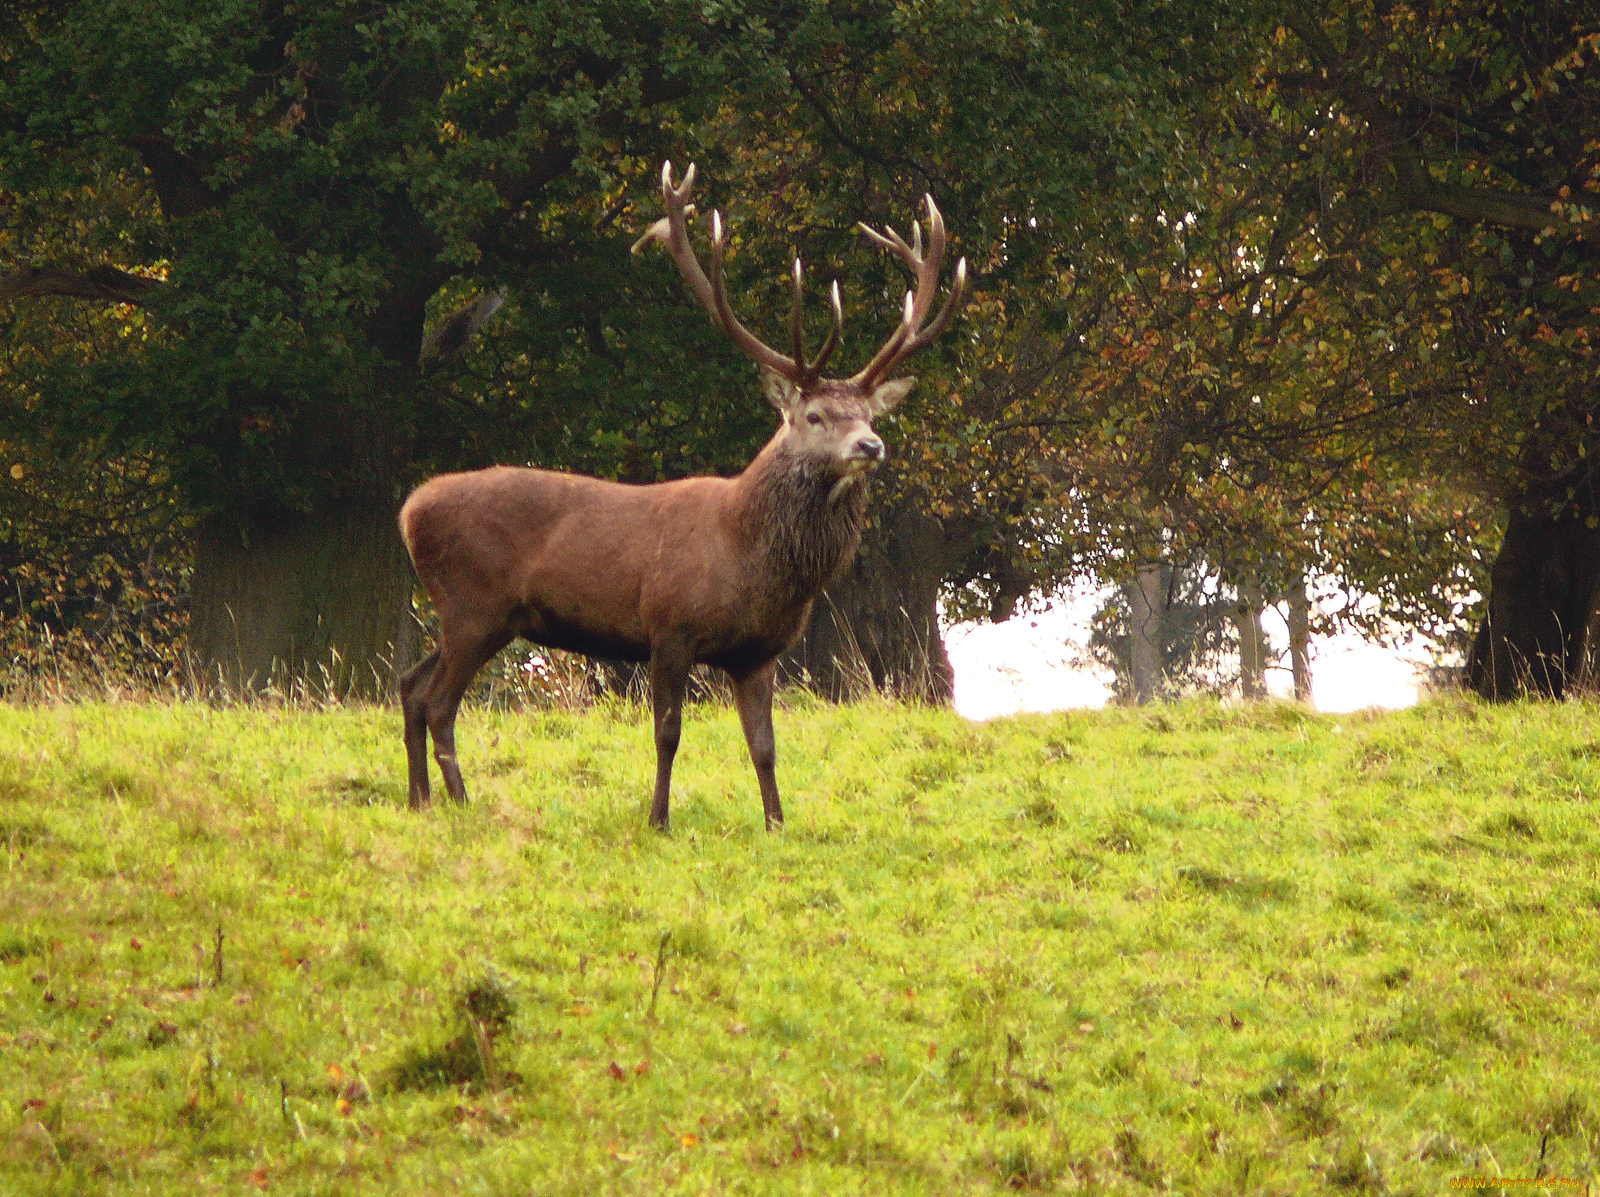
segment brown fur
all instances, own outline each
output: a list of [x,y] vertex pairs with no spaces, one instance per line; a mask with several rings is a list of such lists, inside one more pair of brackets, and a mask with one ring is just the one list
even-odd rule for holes
[[733,671],[777,657],[802,633],[813,597],[854,557],[865,515],[865,487],[858,483],[833,504],[827,498],[837,476],[785,451],[780,434],[737,479],[699,477],[641,487],[545,470],[502,467],[436,477],[415,490],[400,512],[401,535],[446,629],[470,624],[476,632],[615,659],[647,662],[653,644],[674,633],[686,638],[696,660]]
[[698,477],[651,485],[630,485],[537,469],[502,467],[439,476],[418,487],[400,511],[400,533],[440,618],[440,647],[402,680],[413,808],[428,803],[426,736],[431,732],[447,789],[459,802],[465,797],[453,744],[454,713],[471,678],[499,649],[519,637],[540,645],[611,658],[651,663],[652,697],[657,708],[658,785],[652,820],[665,826],[667,790],[687,669],[697,662],[720,667],[732,678],[771,826],[783,821],[775,781],[770,709],[775,659],[803,634],[815,596],[854,558],[865,516],[865,473],[882,455],[882,445],[869,426],[870,403],[820,387],[813,398],[790,396],[783,427],[737,478]]

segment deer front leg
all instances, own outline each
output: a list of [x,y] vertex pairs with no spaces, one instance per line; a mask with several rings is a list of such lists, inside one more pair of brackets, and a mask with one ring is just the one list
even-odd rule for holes
[[685,645],[675,642],[663,642],[654,647],[650,662],[650,677],[657,759],[657,774],[650,819],[651,826],[663,832],[669,829],[669,797],[672,769],[681,734],[681,714],[689,673],[693,663],[692,656]]
[[404,737],[408,760],[410,809],[417,810],[427,807],[430,802],[430,788],[427,757],[427,717],[425,707],[426,693],[440,655],[437,649],[403,675],[400,684],[400,698],[403,715]]
[[782,828],[784,820],[775,775],[776,752],[772,716],[772,704],[775,680],[776,661],[770,662],[747,675],[734,678],[735,701],[759,785],[768,832]]
[[458,804],[466,804],[467,796],[457,756],[454,733],[456,717],[463,697],[479,669],[512,639],[511,634],[502,627],[484,633],[443,635],[438,653],[439,659],[426,682],[420,704],[434,744],[434,755],[450,798]]

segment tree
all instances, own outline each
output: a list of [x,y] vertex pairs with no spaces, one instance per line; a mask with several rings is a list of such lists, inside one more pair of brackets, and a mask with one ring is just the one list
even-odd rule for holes
[[[30,193],[130,178],[149,188],[155,218],[108,234],[99,261],[65,262],[27,255],[0,280],[0,301],[45,296],[139,306],[151,331],[140,351],[55,371],[40,400],[95,440],[155,454],[200,522],[196,536],[191,647],[208,669],[244,685],[274,667],[322,663],[338,688],[371,691],[412,651],[411,574],[391,521],[408,483],[435,466],[472,461],[473,421],[462,421],[456,391],[421,362],[428,326],[500,286],[516,287],[527,308],[551,298],[541,271],[567,262],[620,212],[616,182],[665,143],[661,105],[714,91],[729,74],[750,72],[768,32],[757,23],[705,17],[694,5],[472,3],[449,0],[418,7],[260,5],[233,0],[201,7],[173,2],[20,6],[6,33],[0,91],[0,170],[9,188]],[[554,304],[574,319],[569,294]]]
[[[1162,188],[1182,61],[1211,45],[1217,17],[1207,6],[1151,4],[1087,13],[1047,3],[702,5],[435,0],[422,6],[124,3],[12,6],[0,79],[0,172],[9,188],[32,192],[126,177],[149,187],[154,218],[108,237],[99,254],[73,261],[23,254],[0,282],[0,299],[139,306],[148,332],[142,352],[53,375],[46,400],[93,438],[154,453],[197,515],[192,646],[209,668],[241,684],[273,667],[320,660],[342,685],[376,689],[389,658],[410,652],[409,573],[390,523],[406,485],[429,471],[514,457],[636,480],[743,463],[761,433],[748,373],[708,340],[659,269],[627,269],[617,249],[662,157],[693,149],[726,198],[760,182],[732,269],[762,303],[772,303],[791,238],[804,228],[811,260],[862,262],[845,244],[854,220],[898,221],[922,189],[937,191],[958,234],[997,280],[1025,280],[1055,253]],[[980,580],[999,608],[1027,574],[1006,534],[1024,500],[946,467],[984,432],[961,399],[909,409],[885,515],[829,611],[849,611],[849,637],[879,645],[874,677],[942,680],[933,610],[940,584]],[[867,296],[894,302],[901,280],[871,262]],[[960,346],[932,369],[935,394],[959,379]],[[807,649],[814,664],[833,656],[819,627]],[[1159,23],[1171,38],[1138,37]]]
[[1380,268],[1367,228],[1324,183],[1328,118],[1275,111],[1270,93],[1252,90],[1189,125],[1192,187],[1173,204],[1147,215],[1110,260],[1079,259],[1061,270],[1058,292],[1076,306],[1056,329],[1034,318],[1000,322],[985,386],[1005,403],[1004,427],[1029,438],[1020,469],[1038,479],[1029,517],[1036,555],[1061,572],[1086,569],[1129,583],[1162,564],[1204,559],[1242,592],[1293,594],[1308,573],[1337,576],[1350,591],[1376,593],[1386,601],[1373,613],[1352,604],[1322,622],[1403,622],[1447,629],[1477,576],[1483,513],[1465,488],[1439,467],[1460,448],[1459,427],[1437,407],[1438,392],[1454,384],[1455,363],[1427,364],[1444,318],[1404,319],[1410,292],[1369,284]]
[[1284,41],[1298,61],[1284,61],[1273,85],[1288,105],[1334,111],[1342,129],[1327,158],[1354,202],[1367,210],[1392,275],[1414,279],[1422,293],[1412,315],[1433,324],[1439,358],[1456,366],[1456,378],[1442,379],[1433,398],[1458,429],[1459,450],[1450,472],[1496,499],[1508,513],[1469,667],[1469,683],[1485,697],[1504,698],[1528,691],[1560,698],[1582,666],[1585,639],[1600,582],[1600,512],[1595,483],[1594,316],[1600,308],[1600,263],[1595,256],[1595,192],[1600,192],[1599,39],[1592,13],[1536,3],[1451,0],[1414,6],[1375,6],[1331,1],[1286,4]]
[[[187,623],[186,518],[162,463],[144,452],[113,453],[40,408],[40,398],[55,363],[88,369],[108,355],[139,352],[144,334],[135,310],[44,303],[26,305],[13,313],[0,340],[0,587],[6,690],[27,689],[40,682],[50,686],[112,685],[132,675],[150,683],[171,684],[181,664],[173,648]],[[59,260],[95,252],[106,227],[136,225],[149,214],[141,210],[143,189],[115,176],[101,188],[23,195],[0,193],[0,254],[16,254],[18,229],[29,229],[29,247]]]
[[1226,663],[1236,644],[1228,625],[1233,606],[1203,565],[1141,564],[1133,578],[1110,594],[1094,613],[1088,645],[1090,658],[1113,673],[1113,693],[1119,701],[1140,705],[1186,693],[1225,691],[1240,675]]

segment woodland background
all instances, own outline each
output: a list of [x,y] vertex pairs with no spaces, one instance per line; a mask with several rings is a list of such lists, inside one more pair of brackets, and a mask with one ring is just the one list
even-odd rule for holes
[[[839,277],[849,318],[840,361],[858,361],[891,327],[905,280],[854,231],[857,220],[905,228],[923,192],[934,193],[974,276],[964,317],[925,360],[910,403],[880,429],[891,443],[861,559],[824,601],[788,668],[835,698],[870,687],[937,702],[950,692],[938,616],[1001,618],[1087,574],[1119,584],[1097,640],[1128,698],[1151,699],[1232,653],[1247,696],[1261,687],[1260,608],[1283,603],[1300,647],[1316,625],[1412,626],[1466,652],[1465,683],[1485,696],[1562,695],[1583,682],[1600,565],[1594,330],[1600,303],[1600,25],[1581,6],[1525,0],[1400,4],[1310,0],[981,0],[248,2],[0,1],[0,566],[6,688],[110,677],[189,690],[287,688],[379,696],[427,633],[393,515],[410,487],[433,472],[515,461],[640,482],[741,468],[772,430],[752,369],[703,319],[665,258],[626,252],[659,210],[660,163],[699,163],[701,210],[719,207],[732,226],[731,289],[753,328],[779,327],[789,258],[805,258],[820,333],[822,282]],[[1312,576],[1379,601],[1338,611],[1304,601]]]

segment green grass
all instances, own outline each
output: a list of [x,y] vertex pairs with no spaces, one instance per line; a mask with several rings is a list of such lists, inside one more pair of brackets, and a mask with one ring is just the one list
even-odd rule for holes
[[124,705],[0,708],[0,1185],[9,1193],[699,1193],[962,1193],[1010,1190],[1437,1193],[1457,1176],[1594,1176],[1600,1121],[1599,709],[1585,705],[1485,707],[1442,701],[1403,714],[1315,717],[1285,706],[1062,714],[970,726],[951,714],[874,705],[779,712],[780,772],[790,827],[769,837],[732,712],[699,706],[687,718],[670,839],[644,828],[652,755],[637,711],[464,715],[459,745],[475,804],[414,815],[403,808],[403,754],[396,714]]

